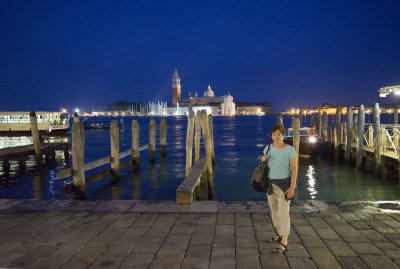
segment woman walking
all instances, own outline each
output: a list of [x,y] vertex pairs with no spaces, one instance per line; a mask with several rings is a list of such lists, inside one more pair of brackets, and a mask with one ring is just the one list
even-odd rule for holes
[[283,142],[285,128],[281,125],[274,125],[270,131],[273,142],[273,144],[265,146],[262,162],[268,160],[269,172],[268,176],[272,185],[271,191],[267,195],[268,200],[271,211],[272,221],[277,233],[276,236],[269,238],[267,242],[277,242],[279,246],[272,251],[275,253],[285,253],[288,249],[288,236],[290,232],[290,218],[289,214],[290,208],[290,201],[294,196],[294,192],[296,184],[297,174],[297,156],[294,148],[291,146]]

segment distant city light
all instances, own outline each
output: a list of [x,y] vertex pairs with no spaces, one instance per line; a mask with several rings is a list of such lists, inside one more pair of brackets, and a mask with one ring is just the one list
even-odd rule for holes
[[383,87],[379,89],[379,96],[382,97],[386,97],[388,94],[393,93],[396,95],[400,95],[400,85],[397,85],[393,86]]
[[76,107],[75,111],[78,115],[79,113],[79,109],[77,108]]

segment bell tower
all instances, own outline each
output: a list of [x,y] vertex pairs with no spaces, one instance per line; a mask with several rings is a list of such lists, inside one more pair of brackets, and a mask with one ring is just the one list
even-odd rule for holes
[[175,68],[174,74],[172,80],[173,98],[173,103],[171,103],[175,106],[181,99],[181,90],[180,79],[177,70],[177,68]]

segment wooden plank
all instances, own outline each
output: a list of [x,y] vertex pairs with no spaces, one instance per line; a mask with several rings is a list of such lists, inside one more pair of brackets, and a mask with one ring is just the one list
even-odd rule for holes
[[128,156],[132,154],[132,149],[129,149],[123,152],[119,153],[119,158],[121,159]]
[[192,168],[190,172],[185,178],[181,185],[177,188],[176,193],[176,202],[179,203],[191,203],[193,200],[193,193],[196,186],[200,181],[202,173],[203,173],[204,169],[206,169],[206,160],[207,159],[203,158],[197,161]]
[[98,167],[109,163],[111,162],[111,156],[107,156],[107,157],[102,158],[85,164],[85,171],[87,171]]

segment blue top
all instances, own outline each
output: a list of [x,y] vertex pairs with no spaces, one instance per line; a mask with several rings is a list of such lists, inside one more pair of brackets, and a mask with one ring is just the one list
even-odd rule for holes
[[[291,177],[290,160],[297,156],[295,150],[292,146],[288,145],[280,149],[273,148],[273,144],[271,144],[268,154],[269,177],[271,179],[285,179]],[[268,144],[263,150],[264,156],[266,153],[268,148]]]

